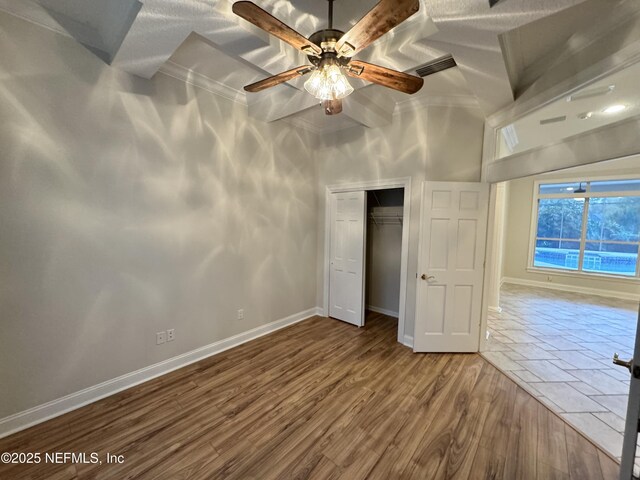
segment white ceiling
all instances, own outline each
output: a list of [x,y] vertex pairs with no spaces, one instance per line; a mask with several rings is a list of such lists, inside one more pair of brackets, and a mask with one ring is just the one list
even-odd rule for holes
[[[423,90],[413,97],[354,80],[355,93],[345,100],[343,115],[325,118],[315,100],[303,90],[301,78],[258,94],[244,95],[241,86],[308,62],[305,56],[233,14],[230,0],[128,0],[106,1],[102,0],[0,0],[0,9],[78,38],[78,31],[85,30],[83,43],[91,47],[118,50],[107,59],[113,66],[149,79],[159,71],[185,79],[247,105],[249,114],[266,122],[287,118],[319,131],[361,124],[372,127],[390,123],[395,110],[432,103],[476,104],[488,115],[513,101],[514,73],[519,78],[529,62],[540,58],[567,40],[567,32],[575,27],[575,15],[561,13],[568,8],[590,4],[602,0],[503,0],[490,10],[487,0],[422,0],[419,12],[358,55],[359,59],[408,72],[447,53],[453,55],[459,67],[426,78]],[[254,0],[257,4],[306,36],[327,26],[327,2],[322,0]],[[346,30],[376,4],[377,0],[336,0],[334,10],[334,27]],[[512,58],[504,55],[501,46],[501,37],[532,22],[539,21],[537,29],[545,25],[543,19],[550,19],[543,46],[529,30],[523,30],[510,44],[516,52]],[[592,13],[580,16],[581,25],[598,19]],[[75,28],[70,28],[70,22],[61,22],[60,14],[75,21]],[[132,22],[132,13],[140,9]],[[528,49],[538,49],[527,55]]]

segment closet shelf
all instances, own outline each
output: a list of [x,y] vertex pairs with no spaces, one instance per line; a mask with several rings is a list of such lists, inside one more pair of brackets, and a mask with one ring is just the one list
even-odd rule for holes
[[393,214],[389,213],[383,214],[370,213],[368,216],[369,221],[374,223],[376,226],[383,225],[402,225],[403,221],[403,216],[400,214]]

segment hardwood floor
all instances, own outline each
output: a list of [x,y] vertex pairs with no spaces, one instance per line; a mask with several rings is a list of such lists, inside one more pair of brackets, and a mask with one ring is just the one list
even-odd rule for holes
[[[417,354],[395,342],[396,320],[377,314],[369,314],[366,327],[361,330],[333,319],[315,318],[264,337],[1,440],[0,452],[98,452],[103,463],[15,465],[0,464],[0,479],[286,479],[519,479],[545,480],[556,479],[617,479],[617,465],[548,409],[476,354]],[[105,453],[124,455],[124,464],[106,464]]]

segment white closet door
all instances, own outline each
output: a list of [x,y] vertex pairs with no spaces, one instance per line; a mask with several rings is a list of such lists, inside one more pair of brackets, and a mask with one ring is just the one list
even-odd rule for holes
[[329,316],[359,326],[364,326],[364,262],[365,240],[366,194],[363,190],[358,192],[336,193],[331,195],[331,224],[329,307]]
[[425,182],[423,188],[420,246],[420,256],[418,273],[416,317],[414,339],[414,351],[419,352],[478,352],[481,314],[488,204],[488,184],[453,182]]

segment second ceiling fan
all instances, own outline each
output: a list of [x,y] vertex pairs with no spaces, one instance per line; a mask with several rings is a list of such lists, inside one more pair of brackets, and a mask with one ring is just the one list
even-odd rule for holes
[[308,39],[250,1],[241,1],[234,3],[232,9],[234,13],[272,35],[291,45],[308,56],[311,65],[303,65],[244,87],[247,92],[258,92],[285,82],[297,77],[312,73],[311,77],[305,82],[305,89],[321,101],[326,114],[333,115],[342,112],[342,99],[354,91],[343,72],[352,77],[362,79],[409,94],[413,94],[420,90],[423,84],[422,78],[376,65],[353,59],[353,57],[381,36],[401,23],[419,10],[419,0],[382,0],[346,33],[333,28],[333,0],[329,0],[329,27],[312,34]]

